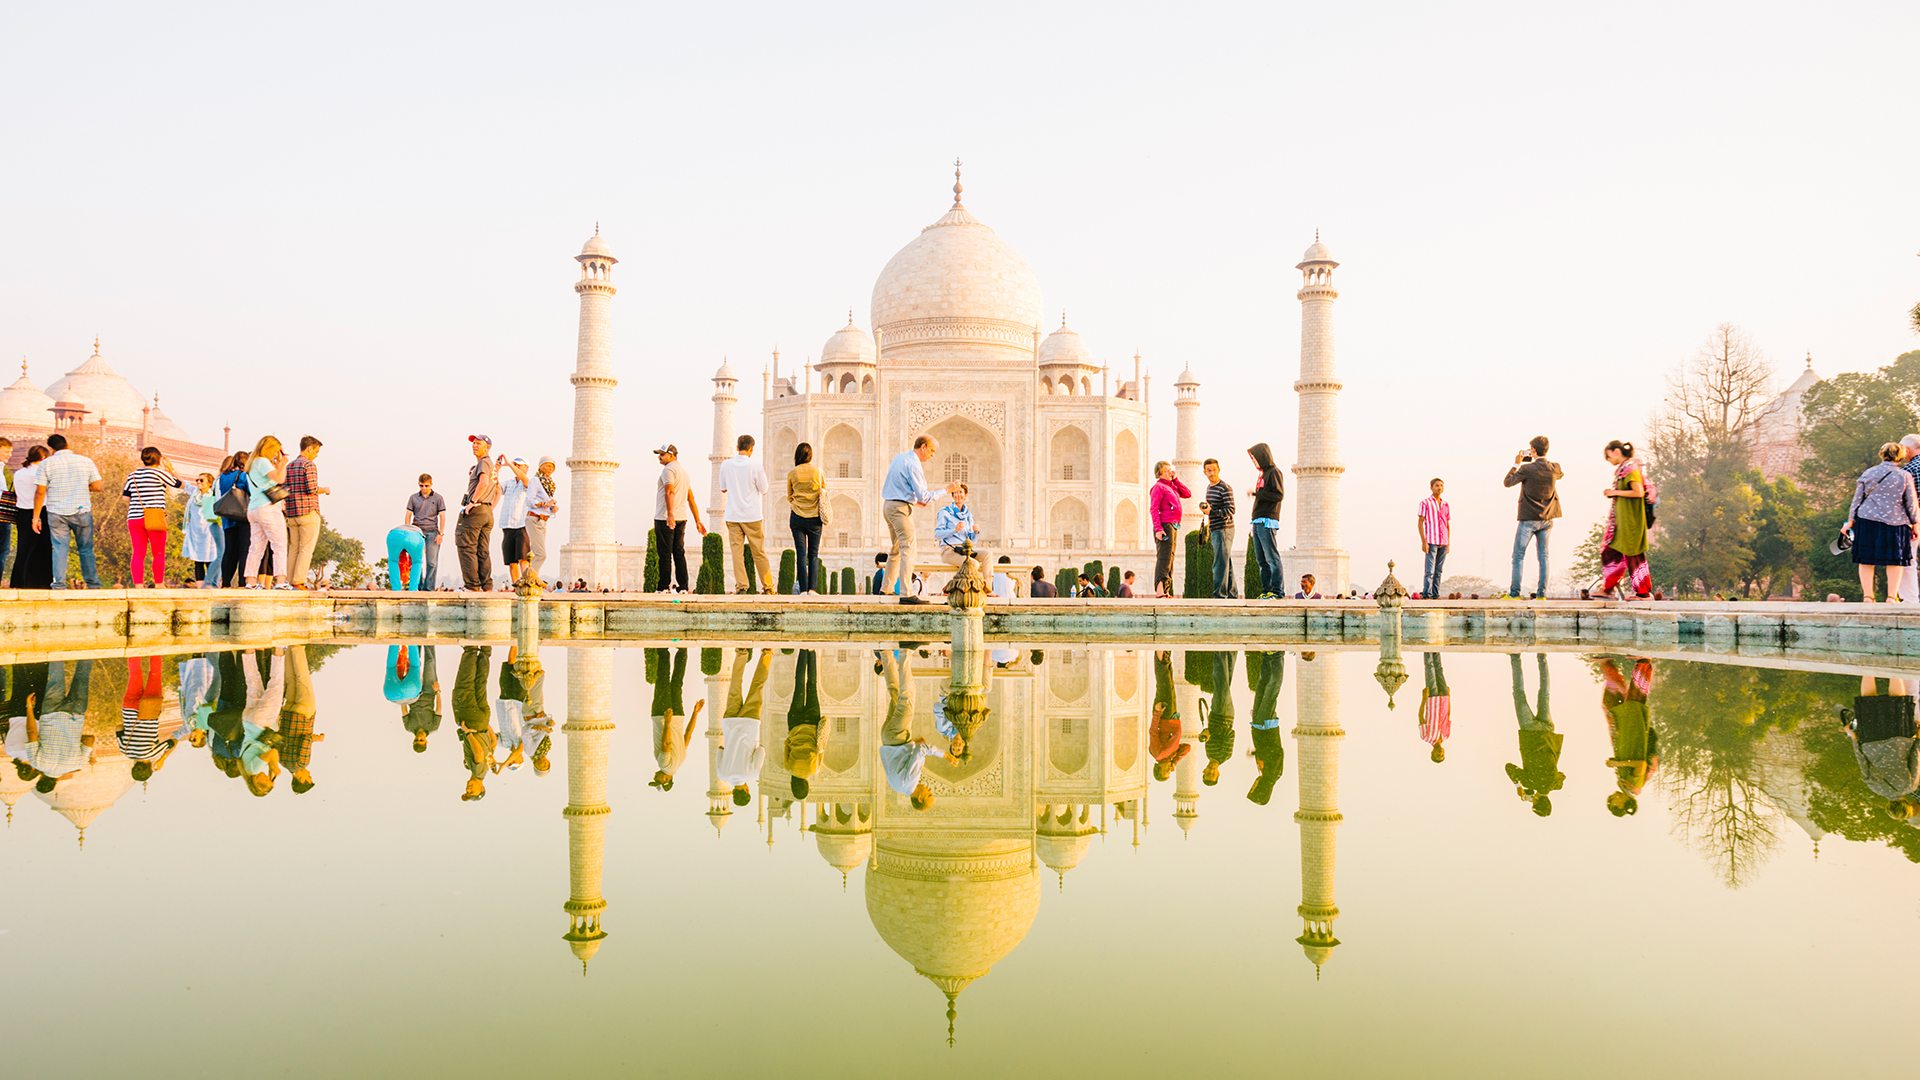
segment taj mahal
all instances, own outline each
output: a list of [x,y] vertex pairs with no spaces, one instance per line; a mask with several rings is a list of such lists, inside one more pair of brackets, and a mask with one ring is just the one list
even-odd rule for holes
[[[826,340],[817,358],[783,372],[777,350],[761,374],[757,457],[772,483],[765,510],[770,548],[788,547],[783,477],[798,443],[808,442],[827,480],[822,557],[830,568],[871,566],[872,555],[889,547],[879,495],[889,461],[921,434],[934,436],[939,452],[924,467],[930,488],[964,482],[984,547],[1022,567],[1071,565],[1096,559],[1149,574],[1155,550],[1149,518],[1151,377],[1138,351],[1120,372],[1095,352],[1063,313],[1055,326],[1043,308],[1039,277],[1022,255],[967,209],[957,161],[950,206],[887,261],[873,284],[867,330],[854,312]],[[562,549],[562,576],[623,589],[644,589],[644,548],[616,542],[615,375],[610,357],[614,256],[598,230],[575,259],[581,267],[571,474],[570,542]],[[1312,572],[1325,592],[1345,591],[1349,574],[1339,535],[1338,379],[1334,362],[1332,254],[1317,236],[1300,261],[1302,320],[1298,439],[1286,507],[1295,522],[1295,544],[1283,555],[1289,576]],[[1206,485],[1201,474],[1201,383],[1189,362],[1173,382],[1174,466],[1198,499]],[[719,465],[734,454],[742,379],[725,361],[713,376],[708,519],[723,520]],[[919,520],[919,566],[936,565],[930,513]],[[1226,464],[1230,476],[1244,471],[1237,455]]]

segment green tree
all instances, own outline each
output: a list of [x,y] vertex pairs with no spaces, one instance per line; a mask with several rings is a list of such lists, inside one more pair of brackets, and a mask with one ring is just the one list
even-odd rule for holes
[[1185,540],[1185,568],[1183,596],[1187,598],[1212,598],[1211,552],[1209,546],[1203,543],[1197,529],[1187,533]]
[[1573,555],[1572,579],[1576,588],[1584,588],[1600,575],[1602,567],[1601,558],[1602,539],[1604,535],[1605,522],[1596,522],[1590,529],[1586,537],[1576,548]]
[[1056,574],[1054,585],[1060,596],[1065,597],[1070,596],[1077,583],[1077,570],[1073,567],[1069,566],[1060,568]]
[[839,590],[841,594],[852,595],[856,593],[856,575],[853,567],[843,567],[840,572]]
[[823,560],[816,558],[814,562],[814,571],[813,575],[814,589],[816,593],[824,591],[829,587],[829,575]]
[[1913,387],[1899,384],[1897,379],[1920,379],[1920,352],[1908,352],[1875,374],[1845,373],[1823,381],[1809,388],[1804,398],[1802,442],[1809,455],[1801,468],[1801,478],[1815,506],[1825,508],[1836,529],[1844,517],[1857,476],[1877,460],[1877,448],[1891,436],[1912,432],[1918,427]]
[[793,593],[796,581],[797,567],[797,558],[796,553],[793,549],[782,550],[778,572],[778,591],[780,595],[789,595]]
[[1186,681],[1205,692],[1210,693],[1215,692],[1213,654],[1209,651],[1189,649],[1183,651],[1183,674]]
[[719,675],[722,657],[720,648],[704,647],[700,651],[700,667],[703,675],[710,676]]
[[1105,588],[1109,596],[1119,596],[1119,590],[1123,582],[1123,574],[1120,566],[1116,565],[1108,568]]
[[359,540],[346,537],[328,525],[323,516],[320,534],[315,546],[309,582],[315,584],[325,583],[344,588],[368,588],[373,582],[373,568],[367,564],[364,544]]
[[1768,482],[1756,474],[1750,482],[1759,498],[1751,558],[1741,576],[1743,596],[1753,596],[1756,588],[1761,599],[1769,597],[1794,580],[1807,578],[1814,541],[1813,517],[1807,497],[1792,480],[1784,477]]
[[1242,579],[1242,595],[1249,598],[1259,597],[1269,592],[1279,595],[1280,589],[1265,582],[1254,547],[1250,537],[1245,555]]
[[659,580],[660,554],[657,533],[650,527],[647,532],[642,588],[652,590]]
[[1105,578],[1105,568],[1102,560],[1093,560],[1084,564],[1082,570],[1089,578],[1091,582],[1097,585],[1102,584]]

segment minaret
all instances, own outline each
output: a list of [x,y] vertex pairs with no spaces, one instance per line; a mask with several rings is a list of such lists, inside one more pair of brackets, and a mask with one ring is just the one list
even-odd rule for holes
[[1186,674],[1189,657],[1197,657],[1200,662],[1211,664],[1212,658],[1206,654],[1182,650],[1175,662],[1173,687],[1182,725],[1181,738],[1191,749],[1175,764],[1174,820],[1184,837],[1190,833],[1199,815],[1198,800],[1201,793],[1201,775],[1206,760],[1205,747],[1198,741],[1202,725],[1200,718],[1202,689],[1189,681]]
[[736,377],[729,363],[723,357],[723,363],[712,379],[715,389],[711,399],[713,403],[713,441],[709,457],[711,468],[708,515],[709,528],[714,528],[724,521],[724,503],[721,497],[719,474],[721,464],[735,454],[736,433],[734,411],[736,401]]
[[571,379],[575,391],[572,450],[567,461],[571,489],[563,493],[569,509],[568,542],[560,551],[563,579],[583,578],[592,586],[619,586],[617,549],[615,543],[615,473],[618,467],[613,442],[615,419],[612,397],[617,383],[610,363],[610,302],[616,291],[609,278],[616,260],[604,242],[597,229],[576,258],[582,275],[573,288],[580,298],[576,367]]
[[1335,368],[1333,306],[1337,295],[1331,277],[1338,264],[1317,237],[1297,266],[1303,273],[1303,285],[1297,295],[1302,305],[1300,374],[1294,388],[1299,397],[1297,458],[1292,470],[1295,478],[1291,501],[1295,510],[1295,545],[1283,558],[1286,572],[1293,577],[1309,573],[1316,575],[1318,591],[1328,596],[1345,592],[1348,584],[1348,557],[1340,547],[1339,482],[1344,470],[1339,458],[1338,392],[1342,389]]
[[1205,485],[1201,479],[1201,460],[1199,422],[1199,382],[1188,365],[1175,382],[1176,442],[1173,464],[1190,488],[1200,488]]
[[1338,809],[1338,774],[1340,742],[1345,734],[1340,725],[1338,654],[1327,653],[1311,661],[1303,655],[1296,669],[1297,723],[1292,732],[1296,742],[1299,809],[1293,816],[1300,829],[1302,900],[1297,910],[1303,921],[1303,933],[1297,940],[1316,969],[1316,977],[1338,943],[1332,926],[1339,913],[1335,900],[1336,829],[1343,817]]
[[571,650],[568,659],[568,713],[561,730],[567,744],[568,804],[563,812],[568,830],[570,897],[564,907],[570,923],[564,939],[581,962],[583,974],[606,934],[600,922],[607,905],[601,895],[606,825],[610,811],[605,801],[609,767],[608,746],[614,727],[611,709],[613,652],[602,649]]

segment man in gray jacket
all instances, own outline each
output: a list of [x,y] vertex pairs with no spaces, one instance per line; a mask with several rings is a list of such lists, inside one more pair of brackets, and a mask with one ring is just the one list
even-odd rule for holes
[[1518,503],[1518,521],[1512,552],[1510,596],[1521,597],[1522,568],[1529,541],[1537,543],[1539,572],[1538,587],[1532,598],[1544,597],[1548,579],[1548,541],[1553,522],[1562,512],[1557,497],[1557,482],[1563,475],[1559,465],[1546,459],[1549,443],[1547,437],[1540,435],[1530,440],[1529,449],[1516,455],[1515,464],[1505,476],[1504,487],[1521,487]]

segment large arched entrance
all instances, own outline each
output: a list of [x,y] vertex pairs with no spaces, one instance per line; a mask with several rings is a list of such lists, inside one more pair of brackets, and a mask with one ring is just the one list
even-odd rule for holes
[[[939,494],[952,479],[965,482],[969,489],[969,503],[983,542],[988,547],[1004,549],[1006,541],[1004,505],[1005,491],[1003,455],[996,437],[984,427],[964,417],[954,416],[935,424],[928,432],[937,441],[938,451],[933,459],[926,463],[925,473],[929,486]],[[932,517],[931,513],[921,535],[924,543],[932,543]]]

